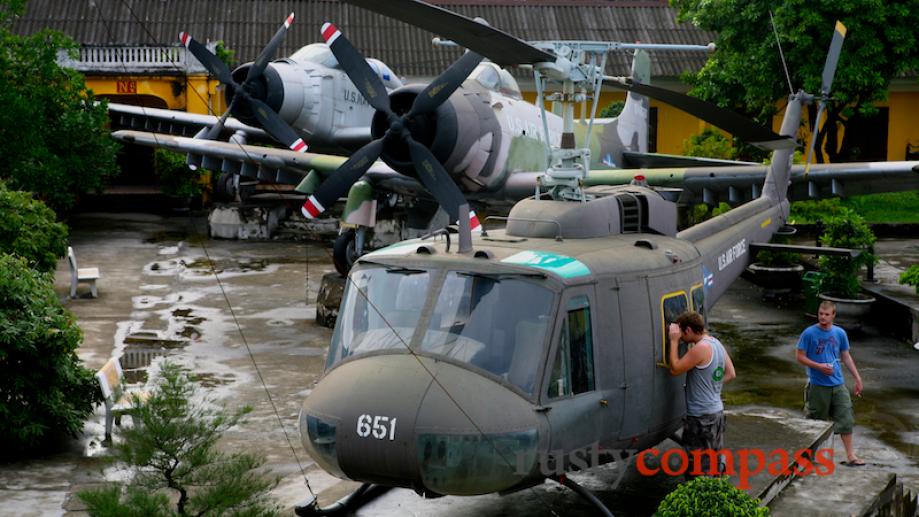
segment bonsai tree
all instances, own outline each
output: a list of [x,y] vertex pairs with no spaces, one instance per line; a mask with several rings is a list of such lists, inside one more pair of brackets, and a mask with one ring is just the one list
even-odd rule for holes
[[87,505],[88,513],[93,516],[151,515],[161,516],[207,516],[240,515],[258,517],[278,515],[280,509],[268,499],[268,493],[278,482],[259,472],[265,459],[247,452],[224,453],[216,447],[224,432],[238,424],[252,408],[246,407],[229,414],[197,396],[197,388],[175,363],[162,362],[156,387],[146,401],[135,400],[139,408],[133,419],[135,426],[122,432],[123,440],[115,449],[116,459],[133,471],[133,477],[125,483],[116,483],[104,488],[79,492],[79,496]]
[[818,260],[819,270],[824,273],[819,285],[819,292],[843,299],[858,299],[861,291],[858,275],[861,267],[872,265],[878,260],[870,251],[876,239],[870,227],[858,213],[844,208],[839,215],[833,216],[824,221],[824,229],[819,242],[824,246],[856,249],[863,251],[857,257],[833,256],[821,256]]
[[769,508],[759,506],[759,500],[732,486],[727,477],[699,477],[682,484],[664,498],[654,515],[661,517],[692,517],[700,515],[728,515],[736,517],[751,517],[770,516]]

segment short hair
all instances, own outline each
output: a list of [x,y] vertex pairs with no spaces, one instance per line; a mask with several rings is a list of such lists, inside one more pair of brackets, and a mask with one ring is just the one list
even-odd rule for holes
[[687,328],[691,328],[696,335],[704,332],[705,326],[703,317],[700,313],[693,311],[686,311],[678,317],[675,321],[683,332]]
[[819,308],[820,309],[828,310],[832,310],[835,315],[836,311],[836,305],[833,301],[825,300],[820,303]]

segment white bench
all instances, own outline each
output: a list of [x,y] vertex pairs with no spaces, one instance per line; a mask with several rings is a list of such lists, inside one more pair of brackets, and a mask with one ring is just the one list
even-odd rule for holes
[[117,358],[112,358],[96,373],[96,377],[99,382],[104,399],[105,411],[105,441],[110,443],[113,424],[120,425],[120,419],[123,414],[132,414],[135,408],[135,401],[144,401],[149,397],[149,393],[144,391],[125,391],[122,385],[123,373],[120,362]]
[[99,268],[78,268],[73,248],[68,246],[68,261],[71,273],[71,283],[70,298],[77,298],[77,287],[79,283],[89,283],[92,297],[95,298],[98,296],[96,284],[96,280],[100,277]]

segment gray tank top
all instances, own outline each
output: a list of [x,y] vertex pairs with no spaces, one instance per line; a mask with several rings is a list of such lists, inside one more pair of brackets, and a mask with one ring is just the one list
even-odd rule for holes
[[712,349],[712,356],[707,365],[699,365],[687,371],[686,389],[687,411],[688,415],[696,417],[723,411],[723,403],[721,398],[722,382],[725,371],[725,353],[722,344],[715,338],[711,336],[706,336],[699,342],[706,341]]

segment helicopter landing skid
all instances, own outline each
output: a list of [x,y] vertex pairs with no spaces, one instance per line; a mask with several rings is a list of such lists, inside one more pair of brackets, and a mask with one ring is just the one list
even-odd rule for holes
[[564,474],[550,477],[553,480],[567,487],[588,501],[605,517],[613,517],[613,515],[609,509],[591,492],[572,480]]
[[297,516],[303,517],[326,516],[342,516],[349,515],[365,504],[386,492],[390,487],[365,483],[349,495],[324,508],[319,507],[317,498],[314,495],[304,502],[295,506],[294,511]]

